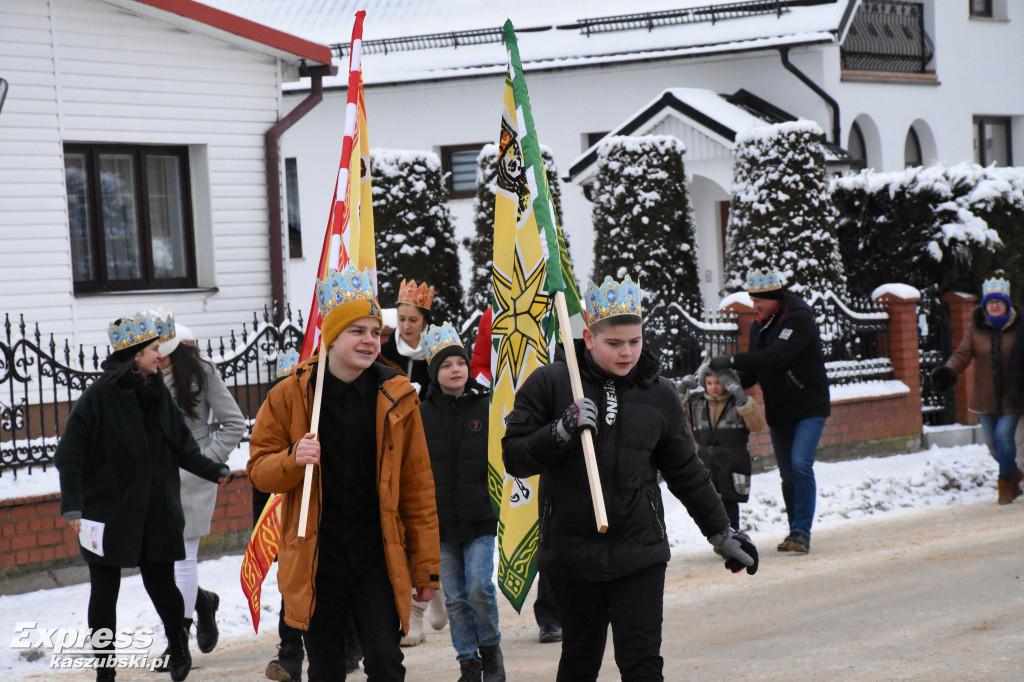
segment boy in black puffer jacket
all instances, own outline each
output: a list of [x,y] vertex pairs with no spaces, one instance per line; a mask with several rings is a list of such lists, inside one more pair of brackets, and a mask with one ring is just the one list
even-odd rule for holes
[[[562,620],[563,645],[557,680],[597,680],[610,623],[617,666],[623,680],[662,679],[664,662],[660,655],[665,573],[670,554],[658,476],[660,472],[672,494],[679,498],[710,543],[722,549],[728,569],[755,573],[758,552],[745,534],[731,529],[722,502],[695,450],[680,400],[671,382],[660,378],[655,355],[643,350],[639,289],[627,276],[620,285],[607,277],[600,288],[590,282],[586,293],[589,327],[576,347],[585,398],[573,400],[566,363],[558,362],[536,369],[517,392],[513,411],[507,416],[502,456],[508,475],[524,478],[540,473],[538,562],[541,573],[547,573]],[[579,436],[583,428],[592,430],[608,523],[607,533],[597,531],[585,462]]]
[[425,351],[431,386],[420,408],[433,473],[440,530],[442,563],[441,576],[453,643],[461,669],[460,681],[493,682],[504,682],[505,674],[501,649],[495,586],[493,582],[495,537],[497,529],[497,515],[491,503],[488,486],[488,429],[489,397],[476,381],[469,381],[469,357],[451,324],[431,325],[424,334],[421,344]]

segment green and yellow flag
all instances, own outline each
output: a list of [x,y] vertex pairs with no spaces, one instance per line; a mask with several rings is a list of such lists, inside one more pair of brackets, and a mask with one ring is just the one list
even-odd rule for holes
[[573,327],[579,334],[584,324],[578,290],[554,209],[538,141],[512,22],[504,24],[504,40],[509,53],[501,123],[496,188],[494,247],[492,282],[493,293],[491,406],[489,428],[489,485],[492,502],[499,512],[499,588],[519,612],[536,574],[534,561],[538,539],[537,478],[516,479],[504,473],[501,450],[505,416],[512,410],[516,391],[536,368],[551,362],[556,338],[555,292],[564,291]]

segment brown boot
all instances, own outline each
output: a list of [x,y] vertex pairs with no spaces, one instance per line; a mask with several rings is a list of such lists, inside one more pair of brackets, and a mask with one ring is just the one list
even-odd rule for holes
[[1021,487],[1021,483],[1024,478],[1024,472],[1018,466],[1013,473],[1011,479],[1014,486],[1014,497],[1020,497],[1024,492]]
[[1011,480],[998,479],[997,482],[998,497],[997,501],[999,505],[1003,505],[1010,504],[1016,496],[1015,491],[1017,485]]

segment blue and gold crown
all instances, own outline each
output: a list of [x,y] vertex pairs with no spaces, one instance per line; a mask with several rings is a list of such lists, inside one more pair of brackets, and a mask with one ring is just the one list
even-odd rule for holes
[[325,316],[337,306],[350,301],[362,299],[375,299],[375,295],[373,283],[368,271],[362,271],[350,265],[341,272],[331,269],[324,280],[317,280],[316,287],[316,294],[321,314]]
[[431,324],[423,334],[421,342],[425,353],[425,358],[428,363],[443,349],[453,346],[457,346],[464,349],[464,346],[458,336],[456,331],[450,322],[446,322],[440,326]]
[[139,312],[133,316],[120,318],[108,325],[108,336],[115,352],[158,338],[159,334],[157,327],[151,315],[147,313]]
[[156,327],[159,339],[162,343],[167,342],[176,337],[176,328],[173,312],[158,308],[159,309],[147,311]]
[[288,349],[278,351],[276,363],[276,378],[281,378],[289,375],[294,367],[298,364],[300,359],[298,351],[294,349]]
[[763,271],[754,269],[748,273],[746,284],[748,293],[754,294],[780,290],[783,286],[778,273],[772,270],[767,270]]
[[983,299],[995,295],[999,295],[1009,299],[1010,297],[1010,282],[1004,278],[994,278],[983,281],[982,290]]
[[619,283],[614,281],[610,276],[606,276],[600,288],[592,282],[588,283],[586,294],[588,321],[589,325],[615,316],[628,315],[642,316],[641,307],[641,294],[639,286],[628,275]]

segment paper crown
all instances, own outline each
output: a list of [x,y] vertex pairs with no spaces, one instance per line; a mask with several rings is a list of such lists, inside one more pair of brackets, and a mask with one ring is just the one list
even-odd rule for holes
[[983,281],[982,288],[983,300],[990,296],[1003,296],[1008,300],[1010,297],[1010,285],[1009,281],[1003,278],[994,278]]
[[435,294],[435,290],[433,286],[428,287],[426,283],[420,284],[418,287],[415,280],[403,280],[401,284],[396,306],[402,304],[410,304],[429,311]]
[[160,344],[160,351],[161,355],[167,356],[175,350],[179,344],[178,331],[173,312],[162,308],[146,311],[152,318],[153,322],[156,327]]
[[588,324],[592,325],[597,322],[613,317],[623,315],[632,315],[641,316],[641,294],[639,286],[627,275],[620,283],[614,281],[610,276],[606,276],[600,287],[589,281],[586,293]]
[[442,326],[430,325],[423,335],[421,341],[425,354],[425,358],[428,364],[443,349],[454,346],[464,347],[456,331],[450,322],[445,322]]
[[748,273],[746,284],[748,293],[753,294],[775,291],[782,289],[782,283],[778,273],[772,270],[767,270],[763,271],[754,269]]
[[138,344],[158,338],[159,334],[157,327],[151,315],[139,311],[134,316],[119,318],[108,325],[108,336],[115,352],[129,348]]
[[276,363],[276,378],[281,378],[289,375],[294,367],[298,364],[300,359],[298,351],[294,349],[287,349],[278,352]]
[[317,280],[316,287],[316,294],[321,315],[325,316],[336,307],[347,302],[360,299],[375,299],[374,287],[368,271],[362,271],[352,266],[348,266],[341,272],[330,270],[325,280]]

